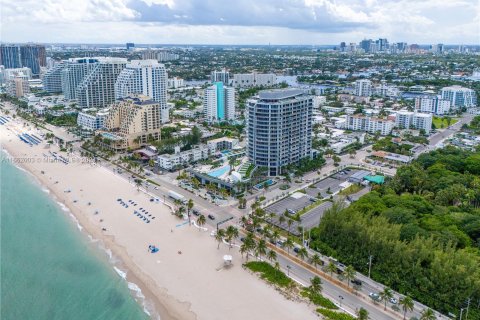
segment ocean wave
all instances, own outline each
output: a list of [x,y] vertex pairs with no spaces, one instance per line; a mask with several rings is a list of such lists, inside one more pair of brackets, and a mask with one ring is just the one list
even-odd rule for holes
[[[127,286],[131,291],[135,292],[135,296],[140,302],[143,307],[143,311],[150,317],[153,319],[157,319],[159,320],[161,319],[159,315],[155,312],[155,307],[147,302],[145,295],[142,292],[141,288],[135,283],[127,281],[127,272],[124,271],[115,266],[113,266],[113,267],[115,271],[121,278],[127,282]],[[152,316],[152,312],[154,312],[156,316]]]
[[[74,222],[75,222],[77,227],[80,232],[81,230],[82,232],[83,228],[75,216],[71,213],[69,213],[69,215]],[[64,211],[69,212],[69,209],[65,207],[67,209],[65,210]],[[63,210],[63,208],[61,209]]]
[[126,272],[125,272],[121,270],[115,266],[113,267],[115,271],[116,271],[119,276],[125,280],[126,280]]
[[138,285],[132,282],[128,282],[127,284],[129,289],[136,292],[136,297],[141,298],[139,299],[144,299],[145,297],[142,292]]

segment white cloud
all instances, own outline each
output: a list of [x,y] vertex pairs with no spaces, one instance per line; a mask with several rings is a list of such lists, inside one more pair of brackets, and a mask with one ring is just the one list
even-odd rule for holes
[[263,43],[294,44],[334,44],[341,41],[356,42],[364,38],[388,37],[390,41],[405,41],[411,43],[479,43],[479,30],[480,7],[477,0],[238,0],[234,1],[216,0],[0,0],[2,11],[1,27],[2,31],[2,41],[75,42],[120,43],[131,41],[142,43],[230,43],[248,44]]

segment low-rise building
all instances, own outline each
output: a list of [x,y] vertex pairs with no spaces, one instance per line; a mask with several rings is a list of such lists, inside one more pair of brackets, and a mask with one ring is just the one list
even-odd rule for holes
[[316,95],[318,96],[314,96],[313,101],[313,110],[317,110],[321,108],[327,101],[326,96],[320,96]]
[[77,124],[84,129],[93,131],[102,129],[104,126],[105,120],[108,115],[108,108],[100,111],[93,110],[89,111],[90,110],[85,110],[79,113],[77,119]]
[[24,77],[20,76],[17,76],[12,79],[6,82],[6,94],[10,96],[19,98],[28,95],[30,92],[29,82]]
[[439,96],[426,96],[424,97],[420,97],[415,99],[415,108],[421,112],[426,113],[430,113],[438,115],[444,115],[449,113],[451,108],[451,104],[450,100],[443,99]]
[[429,113],[421,113],[406,111],[398,111],[395,116],[395,123],[398,128],[403,129],[409,129],[411,128],[419,130],[424,130],[427,134],[431,131],[433,116]]
[[178,77],[174,77],[172,78],[168,78],[168,88],[171,89],[175,89],[180,88],[185,86],[184,83],[184,79]]
[[340,153],[350,146],[356,143],[358,143],[363,144],[365,139],[365,133],[354,133],[347,135],[343,135],[335,142],[331,144],[329,148],[333,150],[335,154],[336,153]]
[[214,144],[210,145],[201,145],[195,146],[190,150],[180,152],[177,148],[176,153],[172,154],[165,154],[157,156],[157,164],[161,169],[166,170],[172,170],[178,167],[196,162],[201,160],[205,160],[209,158],[216,150]]
[[247,74],[234,74],[233,79],[233,86],[237,88],[258,87],[268,87],[272,86],[276,84],[276,75],[272,73],[266,74],[262,74],[254,72]]
[[345,128],[349,130],[359,131],[363,131],[368,132],[374,134],[378,132],[382,135],[389,135],[391,132],[395,124],[393,121],[374,117],[370,117],[362,115],[347,115],[347,119],[345,124]]
[[217,151],[231,149],[235,148],[238,144],[239,143],[238,139],[231,138],[225,137],[221,137],[223,138],[214,139],[207,141],[207,145],[213,147],[211,148]]

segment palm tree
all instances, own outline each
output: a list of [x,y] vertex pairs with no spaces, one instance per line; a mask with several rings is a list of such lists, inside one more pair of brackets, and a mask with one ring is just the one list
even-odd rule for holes
[[287,248],[287,252],[289,255],[290,248],[291,250],[294,246],[294,242],[293,241],[289,236],[284,244],[284,247]]
[[278,218],[279,225],[282,225],[285,221],[286,219],[284,215],[280,215]]
[[408,296],[404,296],[406,297],[400,299],[399,302],[399,303],[402,307],[403,313],[404,311],[404,315],[403,319],[405,320],[406,318],[406,313],[409,311],[413,311],[414,307],[414,302],[412,298]]
[[248,233],[244,240],[244,241],[240,249],[242,254],[245,253],[246,253],[246,259],[248,262],[248,252],[256,248],[256,244],[252,233]]
[[317,276],[314,276],[314,277],[310,279],[310,284],[309,288],[310,292],[316,294],[320,294],[323,288],[322,287],[322,283],[321,279]]
[[139,179],[135,179],[135,184],[137,188],[137,191],[139,191],[141,184],[142,186],[142,181]]
[[190,218],[190,212],[194,205],[193,200],[191,199],[189,199],[187,203],[187,214],[189,222],[189,226],[190,224],[191,226],[190,221],[191,223]]
[[293,220],[289,218],[287,221],[288,229],[288,233],[290,236],[290,229],[293,222]]
[[393,297],[393,293],[392,290],[387,287],[385,287],[383,291],[379,293],[380,300],[383,300],[385,305],[384,309],[386,312],[387,302]]
[[232,240],[233,240],[238,237],[239,233],[238,229],[235,227],[231,225],[232,226],[228,226],[225,233],[226,237],[226,239],[229,243],[229,250],[232,246]]
[[277,273],[277,271],[281,270],[280,269],[280,265],[278,261],[276,261],[274,266],[275,270],[275,277]]
[[367,310],[362,307],[363,308],[360,308],[357,312],[357,319],[360,320],[367,320],[369,319],[368,312]]
[[262,255],[266,255],[266,248],[267,250],[266,241],[264,239],[260,239],[256,247],[255,252],[256,255],[260,256],[260,260],[262,257]]
[[327,267],[326,269],[328,273],[329,271],[331,276],[332,278],[333,276],[333,272],[336,272],[337,268],[335,264],[331,261],[330,262]]
[[[199,227],[203,226],[206,222],[206,219],[204,215],[202,213],[197,219],[197,223]],[[199,230],[200,232],[200,227]]]
[[302,261],[306,258],[308,258],[308,252],[305,247],[301,247],[303,248],[300,248],[297,254],[297,256],[301,258],[302,260]]
[[277,241],[279,238],[280,237],[280,233],[276,230],[274,230],[270,236],[270,238],[275,244],[276,245],[277,245]]
[[269,250],[267,254],[267,259],[271,261],[276,261],[277,257],[277,255],[275,251],[271,250]]
[[215,237],[216,241],[218,242],[217,249],[219,249],[219,246],[220,244],[223,240],[226,234],[225,235],[225,230],[223,229],[219,229],[216,234]]
[[422,311],[421,315],[420,320],[435,320],[437,319],[432,309],[426,309]]
[[185,207],[181,206],[180,206],[177,211],[178,216],[182,217],[184,212],[185,212]]
[[244,228],[245,226],[246,228],[248,221],[248,220],[247,216],[242,216],[240,220]]
[[347,281],[347,285],[349,288],[350,282],[350,281],[354,279],[356,274],[356,272],[352,266],[350,265],[346,267],[343,274],[345,278]]
[[310,261],[313,266],[317,269],[318,265],[321,265],[322,263],[322,261],[319,255],[315,253],[311,258]]
[[244,241],[240,247],[240,252],[242,256],[243,259],[243,254],[246,254],[247,262],[248,260],[248,249],[249,251],[248,244],[245,242]]

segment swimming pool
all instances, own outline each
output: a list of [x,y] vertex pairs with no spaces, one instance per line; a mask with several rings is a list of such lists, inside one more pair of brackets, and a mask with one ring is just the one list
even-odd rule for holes
[[277,182],[271,179],[269,179],[256,185],[255,186],[256,189],[263,189],[265,183],[268,185],[266,186],[271,186]]
[[230,165],[226,165],[226,166],[219,168],[215,170],[209,172],[208,175],[213,177],[217,177],[221,176],[230,170]]
[[105,138],[112,140],[119,140],[123,139],[121,137],[114,134],[113,134],[106,132],[102,132],[101,135]]

